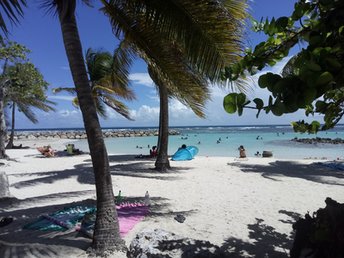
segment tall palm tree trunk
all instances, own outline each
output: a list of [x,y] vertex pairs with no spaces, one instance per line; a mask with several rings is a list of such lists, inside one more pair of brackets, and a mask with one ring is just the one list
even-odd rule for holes
[[95,178],[97,199],[97,218],[95,224],[92,246],[96,254],[101,255],[106,251],[121,250],[125,249],[124,241],[120,238],[118,218],[116,212],[108,157],[94,103],[91,95],[91,91],[86,71],[81,44],[75,17],[75,0],[70,0],[74,2],[68,2],[70,9],[68,15],[63,5],[67,3],[63,1],[58,1],[58,12],[63,38],[65,48],[72,74],[73,79],[76,89],[80,107],[82,113],[92,161]]
[[0,82],[0,159],[7,159],[8,157],[5,152],[5,142],[7,137],[6,124],[5,116],[4,103],[4,86],[2,82]]
[[[5,113],[5,106],[4,102],[5,96],[5,82],[3,78],[2,80],[4,81],[0,81],[0,159],[6,159],[10,158],[8,156],[5,152],[5,142],[7,138],[7,131]],[[2,74],[4,74],[7,68],[8,59],[5,59]]]
[[161,85],[157,85],[159,86],[160,102],[160,123],[159,121],[160,128],[159,133],[160,133],[159,137],[158,156],[155,165],[156,170],[163,172],[166,172],[167,169],[170,169],[170,164],[168,158],[168,127],[169,123],[168,118],[168,91],[166,86],[162,84]]
[[158,135],[157,148],[157,152],[159,152],[160,144],[161,140],[162,130],[161,131],[162,127],[162,123],[161,125],[162,121],[162,113],[160,110],[159,115],[159,120]]
[[12,115],[11,132],[10,137],[8,143],[6,147],[6,149],[10,149],[13,148],[14,137],[15,121],[15,102],[13,102],[12,105]]

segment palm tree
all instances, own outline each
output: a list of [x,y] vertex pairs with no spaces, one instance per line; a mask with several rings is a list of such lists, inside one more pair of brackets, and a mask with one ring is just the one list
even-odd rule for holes
[[[203,118],[204,116],[203,108],[207,99],[209,99],[209,90],[206,82],[202,77],[195,74],[188,74],[188,77],[191,79],[187,85],[185,81],[184,87],[179,87],[172,82],[170,78],[164,78],[160,70],[156,68],[148,67],[149,74],[154,82],[157,86],[160,97],[160,107],[159,128],[158,151],[158,156],[155,163],[156,170],[163,172],[170,168],[168,157],[168,123],[169,125],[168,116],[168,98],[175,98],[193,110],[196,115]],[[185,69],[179,73],[180,76],[185,74]]]
[[[19,21],[18,17],[23,17],[23,8],[26,7],[26,0],[0,0],[0,27],[3,33],[7,36],[8,32],[7,26],[5,22],[4,15],[9,19],[9,21],[15,24]],[[5,140],[7,136],[6,127],[5,111],[4,98],[4,89],[7,84],[6,80],[0,79],[0,159],[8,158],[5,152]],[[0,36],[0,40],[3,41],[1,34]],[[5,70],[5,64],[4,66],[3,73]],[[6,65],[6,60],[5,63]]]
[[[196,77],[213,82],[220,82],[222,69],[238,60],[239,54],[242,50],[241,37],[243,33],[243,23],[246,16],[246,1],[181,1],[138,1],[102,0],[104,6],[103,11],[109,16],[114,30],[119,38],[123,33],[125,38],[134,44],[141,56],[148,64],[150,72],[159,68],[160,78],[164,78],[164,83],[158,83],[161,100],[160,104],[161,108],[160,121],[159,155],[156,162],[156,169],[163,171],[170,167],[167,156],[168,133],[164,133],[168,128],[168,100],[166,86],[177,91],[181,89],[190,89],[189,94],[193,95],[191,84],[204,85]],[[205,97],[200,101],[192,101],[191,103],[200,107],[204,105]]]
[[[129,111],[126,105],[116,98],[119,97],[128,100],[133,100],[135,97],[133,92],[129,87],[129,69],[132,63],[133,55],[130,48],[126,48],[126,44],[123,40],[112,56],[108,51],[95,51],[90,48],[86,51],[86,63],[92,95],[98,114],[106,119],[107,115],[105,105],[109,107],[131,121]],[[61,87],[53,90],[56,94],[61,91],[68,91],[69,93],[76,94],[76,88],[65,88]],[[73,105],[79,107],[78,97],[73,99]]]
[[[75,17],[76,0],[47,0],[46,2],[57,12],[61,27],[64,44],[68,60],[76,90],[79,104],[82,114],[88,141],[93,167],[95,177],[97,201],[97,216],[95,224],[92,246],[96,254],[102,254],[106,251],[111,249],[124,250],[125,248],[124,241],[120,238],[119,231],[118,217],[115,206],[109,162],[107,151],[104,142],[95,104],[87,75],[87,72],[82,52],[82,48]],[[90,1],[84,1],[86,4]]]
[[21,111],[32,123],[37,123],[38,121],[31,107],[42,110],[46,112],[55,110],[51,105],[55,103],[46,99],[45,92],[48,84],[43,78],[42,74],[30,63],[18,63],[13,66],[8,67],[3,77],[8,78],[9,87],[6,90],[5,102],[9,105],[12,110],[12,118],[10,139],[6,147],[8,149],[14,147],[13,143],[15,123],[15,111],[17,106],[19,111]]

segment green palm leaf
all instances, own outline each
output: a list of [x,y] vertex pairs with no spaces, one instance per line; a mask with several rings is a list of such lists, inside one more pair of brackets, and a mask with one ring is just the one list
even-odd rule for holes
[[127,119],[132,121],[134,120],[130,117],[130,113],[128,107],[123,103],[114,98],[110,95],[104,95],[102,96],[101,97],[102,101],[108,106]]
[[[240,57],[236,54],[242,50],[241,37],[243,29],[243,18],[246,14],[246,4],[241,1],[223,1],[225,4],[214,1],[179,1],[135,0],[131,1],[117,0],[102,1],[105,7],[102,10],[110,17],[114,30],[118,36],[123,32],[126,38],[130,40],[135,39],[134,42],[142,46],[144,42],[136,39],[135,34],[147,29],[151,30],[149,43],[157,41],[163,37],[168,41],[174,41],[180,43],[182,48],[190,63],[201,73],[205,73],[210,80],[219,80],[221,71],[224,66],[234,62]],[[231,33],[223,33],[227,31]]]
[[26,7],[26,0],[0,0],[1,13],[0,14],[0,26],[3,32],[6,34],[8,33],[8,30],[3,16],[6,15],[7,17],[12,23],[17,24],[19,21],[19,17],[22,17],[24,13],[23,12],[23,7]]

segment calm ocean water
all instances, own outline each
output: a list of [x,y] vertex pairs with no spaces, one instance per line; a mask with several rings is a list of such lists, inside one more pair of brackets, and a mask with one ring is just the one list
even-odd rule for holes
[[[328,138],[344,138],[344,125],[338,125],[335,129],[325,132],[321,132],[316,135],[294,133],[290,125],[267,125],[263,126],[215,126],[193,127],[176,127],[172,128],[181,132],[181,135],[169,137],[169,154],[172,155],[182,144],[198,146],[200,156],[219,156],[238,157],[238,146],[244,145],[248,157],[253,156],[258,151],[261,153],[265,150],[273,152],[274,157],[279,158],[291,158],[302,159],[312,157],[321,158],[325,157],[329,159],[344,158],[344,145],[320,144],[304,144],[291,141],[294,137],[303,138],[325,137]],[[105,139],[107,147],[108,153],[115,154],[149,154],[149,146],[157,145],[157,137],[128,137],[126,138],[115,138]],[[83,140],[77,143],[77,147],[87,151],[87,141]]]

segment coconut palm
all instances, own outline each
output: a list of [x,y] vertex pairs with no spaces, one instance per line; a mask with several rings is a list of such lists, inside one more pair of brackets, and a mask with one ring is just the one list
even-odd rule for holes
[[15,110],[17,109],[25,115],[31,122],[36,123],[38,122],[35,114],[32,109],[33,108],[39,109],[46,112],[55,110],[51,105],[55,104],[54,102],[47,100],[45,94],[48,84],[43,78],[42,74],[30,63],[18,63],[7,68],[5,74],[2,75],[8,79],[8,83],[9,85],[6,90],[5,103],[7,103],[12,112],[11,134],[6,148],[14,148],[13,143],[15,123]]
[[[200,76],[197,78],[198,82],[194,83],[190,83],[185,87],[181,88],[176,87],[173,83],[161,77],[160,71],[149,66],[148,71],[152,79],[157,86],[160,98],[160,107],[159,128],[158,151],[158,156],[155,163],[155,166],[158,171],[164,172],[171,167],[168,160],[168,126],[169,122],[168,117],[168,99],[172,98],[176,98],[182,103],[191,108],[194,112],[194,113],[200,117],[204,117],[203,108],[207,99],[209,99],[209,90],[206,83],[202,81],[202,77]],[[191,91],[182,91],[185,89],[189,90]]]
[[23,8],[26,7],[26,0],[0,0],[0,26],[3,32],[7,35],[8,31],[6,23],[4,17],[5,15],[12,23],[16,24],[20,21],[19,20],[18,18],[23,16]]
[[[131,120],[128,108],[124,103],[118,100],[118,97],[127,100],[133,100],[135,97],[133,92],[129,87],[129,69],[132,63],[133,55],[130,48],[127,48],[125,42],[121,42],[118,48],[115,50],[113,55],[106,51],[95,51],[90,48],[86,51],[86,64],[92,95],[98,114],[106,119],[107,115],[105,106],[109,107],[126,118]],[[55,94],[61,91],[68,91],[69,93],[76,94],[76,88],[65,88],[62,87],[54,89]],[[79,107],[78,97],[75,97],[72,102],[74,106]]]
[[[15,24],[19,21],[19,17],[23,16],[23,8],[26,7],[26,0],[0,0],[0,28],[5,35],[9,34],[5,20],[6,16],[9,20],[9,21]],[[5,115],[4,94],[4,89],[7,84],[6,80],[1,79],[0,82],[0,159],[8,158],[5,152],[5,140],[7,136],[6,129]],[[2,42],[2,37],[0,34],[0,39]]]
[[[125,250],[124,241],[120,238],[119,231],[118,217],[115,206],[109,162],[108,156],[102,133],[92,92],[87,74],[87,70],[84,61],[82,48],[75,16],[76,0],[45,0],[44,5],[57,13],[60,23],[65,49],[76,90],[79,104],[83,119],[91,156],[95,178],[97,202],[97,215],[94,230],[92,246],[96,254],[104,254],[105,251],[115,250]],[[83,0],[84,3],[90,4],[90,0]]]
[[[173,88],[175,94],[182,88],[185,93],[187,88],[192,96],[194,91],[190,84],[204,85],[200,82],[194,79],[199,76],[212,82],[220,82],[222,69],[238,60],[239,54],[242,50],[241,37],[243,33],[243,22],[246,16],[246,5],[245,1],[164,1],[146,1],[102,0],[104,6],[103,11],[109,18],[118,37],[123,35],[126,39],[134,44],[143,59],[148,63],[151,72],[159,68],[160,78],[164,78],[163,83],[158,83],[161,102],[160,124],[159,153],[156,163],[156,168],[163,171],[170,167],[167,156],[168,133],[164,133],[168,128],[168,97],[165,96],[168,90],[161,87],[170,87],[170,93]],[[201,102],[193,101],[193,105],[203,106],[205,99]]]

